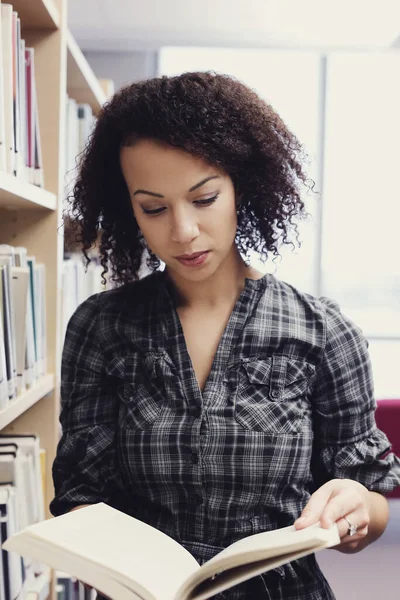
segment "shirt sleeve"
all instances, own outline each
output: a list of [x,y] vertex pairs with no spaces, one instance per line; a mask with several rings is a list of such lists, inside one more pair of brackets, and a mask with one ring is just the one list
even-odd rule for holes
[[368,349],[368,342],[359,328],[340,312],[338,305],[328,298],[320,298],[326,310],[326,343],[317,372],[314,390],[312,398],[315,427],[315,442],[313,456],[313,469],[314,483],[318,487],[332,478],[348,478],[359,482],[369,489],[386,495],[400,484],[400,460],[391,451],[391,445],[385,434],[377,428],[375,420],[376,403],[374,397],[372,370]]
[[55,489],[55,496],[50,505],[50,510],[55,516],[63,513],[78,505],[102,502],[114,504],[120,489],[115,459],[116,448],[115,439],[118,414],[117,395],[105,370],[105,357],[98,341],[98,306],[100,294],[96,294],[80,305],[69,321],[64,344],[61,369],[61,407],[60,420],[62,432],[53,466],[53,478]]

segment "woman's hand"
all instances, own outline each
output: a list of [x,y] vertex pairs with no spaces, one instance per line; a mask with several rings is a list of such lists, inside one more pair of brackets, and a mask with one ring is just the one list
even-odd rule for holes
[[[388,517],[388,510],[385,498],[367,490],[361,483],[347,479],[333,479],[322,486],[312,495],[301,515],[294,523],[296,529],[301,529],[320,521],[322,528],[328,528],[337,522],[341,543],[333,548],[345,553],[353,553],[360,550],[380,536],[385,529]],[[349,535],[350,524],[357,528],[353,535]]]

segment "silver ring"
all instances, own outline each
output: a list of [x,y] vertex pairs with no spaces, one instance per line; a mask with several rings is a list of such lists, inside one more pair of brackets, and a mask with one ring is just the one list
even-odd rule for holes
[[351,524],[347,518],[345,517],[343,517],[344,519],[347,523],[349,527],[347,533],[347,535],[351,537],[355,535],[357,531],[358,527],[355,525]]

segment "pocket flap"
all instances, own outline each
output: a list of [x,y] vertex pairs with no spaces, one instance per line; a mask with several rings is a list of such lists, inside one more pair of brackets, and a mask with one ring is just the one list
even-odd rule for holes
[[273,357],[273,372],[272,379],[277,380],[284,381],[286,386],[288,386],[303,379],[309,379],[315,372],[315,366],[303,359],[277,355]]
[[272,370],[272,359],[258,359],[244,362],[243,365],[246,371],[249,382],[264,385],[269,384]]

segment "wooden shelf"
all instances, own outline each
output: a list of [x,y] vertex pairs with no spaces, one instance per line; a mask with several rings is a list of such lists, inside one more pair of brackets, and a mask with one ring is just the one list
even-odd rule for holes
[[88,103],[92,108],[94,114],[98,114],[107,97],[102,87],[72,35],[69,30],[67,33],[67,92],[69,97],[73,98],[79,103]]
[[13,176],[6,173],[0,173],[0,208],[5,208],[14,210],[21,209],[27,209],[31,210],[44,209],[55,210],[57,203],[56,195],[32,184],[20,180]]
[[9,402],[9,406],[7,408],[0,410],[0,430],[5,427],[21,415],[54,389],[54,374],[48,374],[36,381],[34,385],[22,394]]
[[51,30],[58,29],[60,24],[60,14],[53,0],[10,0],[10,2],[20,18],[23,30],[28,29],[49,29]]

